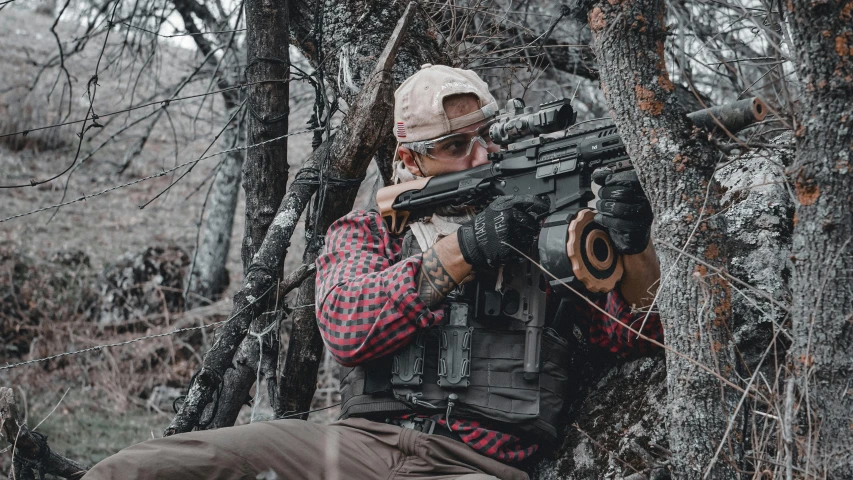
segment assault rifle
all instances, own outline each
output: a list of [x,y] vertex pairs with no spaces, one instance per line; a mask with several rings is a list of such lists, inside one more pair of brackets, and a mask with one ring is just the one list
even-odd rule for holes
[[[531,252],[545,270],[557,279],[544,278],[527,262],[519,266],[505,266],[492,301],[487,295],[475,314],[512,316],[526,324],[528,340],[525,352],[525,374],[539,372],[539,347],[544,319],[544,286],[549,285],[555,291],[564,291],[563,284],[600,293],[612,291],[622,274],[622,260],[604,229],[593,222],[595,212],[586,206],[594,197],[590,178],[595,169],[606,168],[613,172],[633,168],[625,147],[612,120],[588,131],[576,132],[576,114],[567,98],[540,105],[538,110],[525,106],[521,99],[511,99],[490,127],[489,134],[493,142],[505,148],[488,156],[491,163],[462,171],[420,179],[380,189],[377,194],[378,207],[389,229],[396,234],[401,234],[410,216],[431,213],[438,207],[484,202],[502,195],[533,194],[550,200],[550,210],[544,221],[535,252]],[[695,125],[710,132],[722,130],[732,134],[764,119],[768,108],[759,98],[752,98],[688,114]]]

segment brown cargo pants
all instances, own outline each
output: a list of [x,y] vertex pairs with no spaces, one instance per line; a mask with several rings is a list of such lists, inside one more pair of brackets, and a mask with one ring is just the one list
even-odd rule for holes
[[99,463],[84,476],[83,480],[129,479],[189,480],[254,479],[266,472],[274,471],[278,479],[297,480],[402,479],[527,480],[528,476],[520,470],[479,454],[466,445],[456,440],[400,427],[361,419],[349,419],[329,425],[320,425],[298,420],[277,420],[215,430],[194,432],[143,442],[125,449]]

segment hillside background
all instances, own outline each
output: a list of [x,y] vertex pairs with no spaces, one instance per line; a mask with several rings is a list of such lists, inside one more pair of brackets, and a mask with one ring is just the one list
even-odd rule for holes
[[[231,295],[242,279],[240,248],[243,234],[244,197],[241,190],[228,258],[230,285],[222,301],[184,313],[179,296],[182,279],[195,246],[199,215],[208,183],[220,156],[201,161],[184,179],[144,209],[138,208],[166,189],[184,169],[83,201],[0,223],[0,365],[4,365],[224,320],[231,309]],[[172,401],[185,389],[213,335],[213,328],[189,332],[0,371],[0,383],[14,387],[29,425],[49,436],[51,447],[90,465],[126,446],[160,435],[173,415]],[[208,155],[227,148],[211,141],[221,126],[222,101],[216,94],[169,105],[170,121],[157,124],[139,156],[129,155],[145,129],[131,124],[157,107],[99,120],[106,128],[85,133],[78,162],[66,186],[66,176],[35,188],[0,189],[0,218],[4,219],[133,181],[199,157],[209,146]],[[55,15],[36,14],[29,6],[10,4],[0,12],[0,135],[85,117],[89,103],[85,91],[101,50],[92,45],[66,62],[72,80],[71,115],[66,116],[69,100],[57,68],[41,69],[40,65],[55,55],[58,47],[50,31]],[[195,49],[160,41],[157,64],[141,73],[143,60],[133,55],[103,59],[94,106],[99,114],[120,110],[152,98],[163,99],[162,86],[175,84],[199,62]],[[0,139],[0,185],[15,184],[51,177],[69,166],[78,148],[79,123]],[[291,86],[291,131],[304,130],[314,93],[296,81]],[[292,175],[311,151],[309,134],[289,137],[288,150]],[[321,375],[329,381],[318,390],[315,406],[320,407],[336,402],[333,369],[328,362]],[[285,269],[296,267],[305,240],[300,222]],[[365,206],[378,176],[372,166],[356,203]],[[63,40],[80,35],[84,26],[61,22],[56,29]],[[184,88],[182,95],[200,94],[210,88],[204,80]],[[327,421],[336,414],[333,409],[312,415],[312,421]],[[254,413],[257,417],[272,416],[263,398]],[[253,410],[247,405],[239,423],[248,421]]]

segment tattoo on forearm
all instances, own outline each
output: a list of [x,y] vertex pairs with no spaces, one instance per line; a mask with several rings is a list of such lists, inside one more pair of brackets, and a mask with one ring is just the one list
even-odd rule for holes
[[424,253],[421,268],[417,278],[419,297],[431,308],[440,304],[457,285],[457,284],[447,272],[441,262],[436,252],[431,248]]

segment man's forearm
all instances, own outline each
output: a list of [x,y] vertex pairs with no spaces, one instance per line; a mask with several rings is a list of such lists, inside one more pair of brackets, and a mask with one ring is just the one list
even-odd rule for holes
[[623,255],[623,261],[624,271],[620,287],[620,291],[627,303],[641,309],[650,306],[657,290],[660,277],[660,265],[651,241],[642,253],[634,255]]
[[450,235],[437,242],[430,248],[423,253],[421,268],[416,278],[419,297],[431,308],[440,305],[451,291],[464,279],[471,273],[472,266],[466,262],[462,256],[456,236]]

